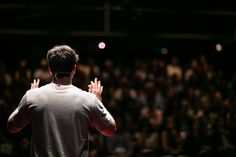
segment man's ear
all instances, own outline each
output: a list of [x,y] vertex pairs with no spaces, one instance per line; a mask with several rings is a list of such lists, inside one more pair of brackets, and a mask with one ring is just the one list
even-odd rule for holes
[[53,74],[49,66],[48,65],[48,70],[50,75],[54,75]]
[[77,64],[75,64],[72,69],[71,74],[74,75],[75,75],[77,66],[75,65]]

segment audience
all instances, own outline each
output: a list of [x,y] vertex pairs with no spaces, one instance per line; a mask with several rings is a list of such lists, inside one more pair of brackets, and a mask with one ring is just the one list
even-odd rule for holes
[[[92,58],[88,58],[88,63],[79,63],[76,75],[74,79],[74,85],[86,90],[89,83],[94,77],[98,77],[104,86],[103,100],[104,104],[116,119],[117,123],[117,134],[111,138],[105,137],[99,134],[96,130],[92,129],[90,133],[90,157],[205,157],[215,157],[219,156],[230,157],[235,156],[236,136],[235,137],[236,125],[236,99],[235,95],[236,73],[230,74],[230,77],[223,77],[228,74],[223,73],[222,69],[217,69],[213,64],[208,61],[206,56],[199,56],[199,58],[193,58],[183,65],[177,57],[169,58],[170,60],[157,58],[143,59],[124,60],[120,62],[112,58],[106,58],[99,62]],[[45,59],[40,60],[38,68],[34,69],[29,65],[26,59],[20,59],[19,66],[11,71],[7,71],[2,60],[0,63],[0,84],[1,88],[0,101],[0,156],[11,157],[29,157],[30,137],[30,129],[26,128],[22,132],[15,135],[9,134],[6,130],[6,122],[10,112],[17,106],[20,98],[25,91],[30,88],[30,84],[34,77],[42,80],[41,85],[50,82],[50,77],[48,74]]]

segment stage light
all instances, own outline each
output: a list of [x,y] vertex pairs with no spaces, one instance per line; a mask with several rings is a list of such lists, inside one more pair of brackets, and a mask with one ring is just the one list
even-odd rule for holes
[[107,45],[103,42],[100,42],[98,45],[99,50],[100,49],[104,49],[106,46]]
[[215,48],[217,49],[215,50],[219,52],[222,51],[222,45],[219,43],[217,43]]

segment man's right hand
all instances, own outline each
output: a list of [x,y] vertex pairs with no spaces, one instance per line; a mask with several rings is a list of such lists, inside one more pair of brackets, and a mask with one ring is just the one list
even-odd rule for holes
[[91,84],[88,85],[89,89],[88,89],[90,93],[91,93],[95,94],[98,99],[101,100],[102,100],[102,97],[101,97],[103,89],[103,86],[101,86],[101,81],[98,81],[96,77],[94,80],[94,81],[95,82],[91,81]]

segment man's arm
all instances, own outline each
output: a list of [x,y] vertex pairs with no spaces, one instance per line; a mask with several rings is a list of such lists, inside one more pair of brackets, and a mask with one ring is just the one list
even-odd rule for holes
[[13,118],[15,114],[16,115],[18,112],[18,108],[16,108],[13,113],[9,116],[7,123],[7,126],[8,132],[14,134],[12,133],[16,133],[22,130],[22,128],[18,127],[15,123]]
[[114,118],[112,116],[104,106],[101,101],[100,102],[97,98],[95,101],[95,105],[91,108],[91,120],[92,126],[93,126],[101,133],[106,136],[113,136],[115,134],[116,130],[116,124]]
[[[29,122],[29,116],[27,103],[26,98],[26,94],[25,94],[22,99],[19,105],[18,106],[12,113],[9,117],[7,123],[7,128],[10,133],[16,133],[22,130]],[[32,84],[31,82],[31,89],[36,88],[38,88],[40,80],[38,79],[36,82],[35,78]]]
[[109,136],[110,137],[114,135],[116,131],[116,124],[114,119],[112,118],[111,122],[112,120],[110,127],[106,129],[101,131],[102,134],[106,136]]
[[[105,129],[101,130],[98,127],[98,129],[103,135],[108,136],[113,136],[115,134],[116,130],[116,124],[114,118],[112,116],[106,109],[101,102],[98,102],[97,104],[97,108],[94,116],[98,116],[100,112],[101,115],[102,113],[101,117],[95,117],[94,120],[94,124],[98,126],[97,127],[100,125],[102,125],[106,126]],[[96,95],[96,96],[100,101],[102,100],[102,96],[101,95],[103,90],[103,86],[101,86],[101,82],[99,80],[98,82],[96,77],[94,81],[94,83],[92,80],[90,85],[88,85],[89,89],[89,93],[90,92]],[[105,124],[100,124],[103,123]]]
[[18,106],[11,114],[8,119],[7,124],[7,128],[10,133],[16,133],[20,131],[28,124],[30,120],[29,121],[29,116],[28,107],[26,99],[26,94],[25,94],[22,99]]

